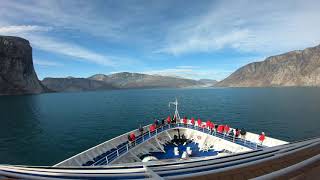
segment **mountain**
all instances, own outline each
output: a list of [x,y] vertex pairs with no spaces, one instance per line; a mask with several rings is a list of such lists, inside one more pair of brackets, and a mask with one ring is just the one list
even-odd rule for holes
[[196,87],[205,87],[207,84],[199,81],[188,79],[174,77],[155,75],[150,75],[138,73],[121,72],[109,75],[99,74],[94,75],[88,78],[75,78],[71,77],[63,78],[45,78],[42,82],[45,86],[54,91],[60,92],[61,91],[91,91],[98,90],[121,89],[156,88],[173,88]]
[[268,57],[264,61],[251,63],[242,67],[230,75],[230,76],[216,84],[216,86],[223,87],[266,87],[289,86],[320,86],[320,45],[313,47],[302,50],[293,51],[279,55]]
[[41,83],[38,78],[34,69],[32,55],[32,48],[27,40],[18,37],[6,36],[0,36],[0,95],[11,95],[30,94],[46,92],[48,90]]
[[42,83],[48,88],[54,91],[61,92],[65,92],[84,91],[105,90],[111,89],[115,89],[115,87],[111,84],[105,82],[99,81],[83,78],[78,78],[69,77],[65,78],[46,78],[42,80]]
[[150,75],[138,73],[120,72],[122,73],[117,73],[109,75],[105,75],[99,74],[89,77],[89,79],[94,80],[110,83],[119,88],[129,89],[130,88],[177,88],[192,87],[203,86],[204,84],[195,80],[166,76],[154,75]]

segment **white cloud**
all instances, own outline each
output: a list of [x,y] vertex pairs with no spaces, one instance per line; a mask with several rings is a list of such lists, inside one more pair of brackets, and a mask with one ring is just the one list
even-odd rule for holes
[[196,69],[201,67],[197,66],[189,66],[183,65],[185,66],[176,66],[176,68],[183,69]]
[[[90,3],[83,1],[35,1],[31,0],[27,2],[3,0],[0,7],[0,25],[8,24],[8,22],[26,22],[79,32],[95,36],[103,37],[105,41],[111,42],[116,41],[122,44],[139,43],[139,48],[154,52],[178,55],[193,52],[214,52],[224,48],[231,48],[241,51],[268,52],[278,52],[315,45],[320,42],[320,26],[318,22],[320,1],[312,0],[295,0],[279,1],[275,0],[263,1],[245,0],[241,1],[235,0],[215,1],[211,4],[202,2],[201,8],[197,10],[197,3],[191,5],[186,2],[182,5],[178,3],[167,1],[136,3],[124,2],[104,2],[103,6],[99,2]],[[37,29],[46,30],[38,27],[25,27],[24,31]],[[174,18],[163,14],[168,12],[174,12]]]
[[244,40],[248,37],[248,30],[235,30],[235,31],[224,34],[220,36],[213,35],[210,37],[211,36],[206,36],[202,34],[194,34],[185,38],[176,40],[175,42],[164,48],[158,51],[159,52],[163,52],[170,53],[176,55],[177,55],[189,52],[209,52],[218,50],[227,46],[229,46],[236,47],[238,42]]
[[[128,25],[141,20],[135,17],[139,14],[134,8],[139,5],[133,3],[129,6],[129,2],[124,3],[123,2],[107,2],[106,0],[102,6],[99,2],[91,2],[72,0],[64,1],[46,0],[48,1],[31,0],[27,2],[20,1],[2,0],[0,8],[0,25],[1,21],[10,22],[10,20],[14,21],[18,21],[23,18],[28,17],[23,21],[31,22],[35,24],[48,24],[53,27],[86,33],[95,36],[107,38],[110,40],[116,40],[129,38],[133,39],[135,37],[128,34],[128,31],[132,32],[139,29],[141,30],[141,27],[132,28],[128,28]],[[112,9],[112,5],[120,4],[119,5],[117,10]],[[122,11],[127,13],[118,13]],[[106,14],[103,12],[109,12]]]
[[[0,27],[0,33],[4,35],[8,35],[24,37],[30,41],[31,45],[35,48],[53,53],[59,54],[72,57],[79,61],[85,61],[101,65],[108,66],[116,66],[124,62],[129,62],[128,59],[115,56],[108,56],[103,54],[97,53],[89,49],[83,47],[79,45],[63,41],[50,37],[50,36],[37,33],[38,32],[50,31],[53,28],[48,27],[33,25],[20,25],[18,26],[6,26]],[[131,64],[134,60],[130,59]],[[120,63],[116,63],[117,60]]]
[[0,34],[4,34],[21,33],[34,32],[49,31],[53,28],[49,27],[33,25],[18,25],[14,26],[8,26],[0,27]]
[[299,49],[319,44],[320,42],[320,22],[318,19],[320,16],[319,6],[320,8],[320,1],[307,0],[305,1],[300,0],[286,1],[278,1],[272,0],[263,2],[246,0],[247,1],[222,1],[213,4],[211,8],[201,16],[181,22],[169,29],[166,39],[166,43],[157,52],[159,52],[177,55],[195,52],[214,52],[223,48],[231,48],[241,51],[265,53],[269,54],[288,51],[294,49]]
[[75,58],[80,61],[85,61],[94,63],[107,66],[114,66],[117,64],[112,60],[106,56],[92,51],[75,44],[65,42],[56,40],[52,38],[42,36],[38,35],[27,35],[27,36],[31,43],[34,47],[42,50],[60,54],[70,56]]
[[51,67],[51,66],[56,67],[63,66],[63,64],[56,62],[48,60],[36,59],[35,60],[34,58],[33,63],[40,66]]

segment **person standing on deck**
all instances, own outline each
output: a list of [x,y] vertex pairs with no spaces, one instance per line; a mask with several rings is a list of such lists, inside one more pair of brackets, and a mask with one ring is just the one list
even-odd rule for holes
[[149,131],[152,136],[153,133],[156,129],[155,124],[152,124],[151,126],[150,124]]
[[129,133],[127,137],[129,142],[133,141],[131,139],[131,135],[130,137]]
[[143,128],[141,124],[140,123],[139,131],[142,137],[144,129]]
[[199,128],[200,128],[202,124],[202,122],[200,118],[197,120],[198,129]]
[[234,138],[235,136],[235,130],[233,129],[231,129],[228,135]]
[[167,118],[167,124],[170,124],[171,122],[171,117],[169,115]]
[[130,138],[132,142],[132,146],[135,146],[135,142],[136,138],[134,133],[131,133],[130,136]]
[[262,145],[262,144],[265,139],[265,134],[266,133],[262,132],[259,137],[260,144]]
[[224,125],[219,125],[217,129],[218,132],[222,134],[224,131]]
[[195,124],[195,120],[192,116],[191,120],[191,124],[194,126]]
[[238,138],[240,134],[240,130],[237,128],[236,127],[235,133],[235,137]]
[[240,131],[241,138],[245,140],[246,140],[246,134],[247,134],[246,130],[242,128]]
[[159,125],[159,120],[157,119],[155,119],[154,123],[157,128]]
[[161,125],[164,126],[165,124],[165,119],[162,119],[161,121]]
[[206,127],[210,130],[211,121],[209,120],[207,120],[206,123]]
[[131,136],[132,135],[128,134],[128,138],[129,146],[133,147],[133,142],[131,138]]
[[183,121],[184,126],[187,126],[187,117],[185,117],[184,116]]
[[215,125],[212,121],[210,124],[210,130],[212,134],[215,129],[214,126],[215,128]]
[[177,120],[175,116],[174,117],[172,121],[172,123],[175,123],[173,124],[177,123]]
[[230,130],[230,127],[227,125],[224,126],[224,131],[227,136]]

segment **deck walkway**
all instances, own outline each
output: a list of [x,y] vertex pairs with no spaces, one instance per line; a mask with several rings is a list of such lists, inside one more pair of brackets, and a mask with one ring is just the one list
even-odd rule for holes
[[[280,158],[274,158],[263,162],[259,164],[245,165],[243,167],[235,168],[231,170],[226,169],[226,170],[221,172],[202,176],[196,176],[184,179],[196,180],[215,179],[219,179],[230,180],[235,179],[239,180],[244,179],[249,179],[259,177],[261,177],[257,179],[304,179],[320,179],[320,144],[291,153],[285,155]],[[294,168],[288,168],[297,165],[298,163],[298,166]],[[307,161],[311,161],[308,163],[302,163]],[[283,172],[277,172],[281,170]]]

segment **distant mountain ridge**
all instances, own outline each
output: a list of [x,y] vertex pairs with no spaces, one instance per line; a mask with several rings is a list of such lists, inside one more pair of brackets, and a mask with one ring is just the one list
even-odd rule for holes
[[151,75],[138,73],[123,72],[121,73],[117,73],[109,75],[102,75],[100,74],[89,77],[89,79],[94,80],[101,81],[113,84],[114,85],[119,88],[155,88],[166,87],[179,88],[188,87],[199,86],[204,85],[200,82],[195,80],[182,78],[173,77],[169,76]]
[[98,74],[85,78],[46,78],[41,82],[45,85],[50,89],[57,91],[91,91],[96,90],[119,89],[157,88],[178,88],[199,87],[203,87],[208,86],[208,81],[204,82],[190,79],[180,78],[167,76],[153,75],[143,74],[139,73],[121,72],[122,73],[109,74],[111,75]]
[[65,78],[46,78],[42,80],[42,83],[48,88],[53,91],[60,92],[66,92],[85,91],[106,90],[113,89],[117,89],[111,84],[106,83],[99,81],[97,81],[85,78],[80,78],[69,77]]
[[302,50],[298,50],[266,58],[264,61],[251,63],[240,68],[233,73],[225,79],[217,83],[215,86],[222,87],[276,87],[283,86],[287,87],[294,86],[320,86],[320,45],[313,47]]

